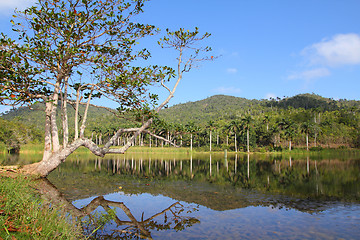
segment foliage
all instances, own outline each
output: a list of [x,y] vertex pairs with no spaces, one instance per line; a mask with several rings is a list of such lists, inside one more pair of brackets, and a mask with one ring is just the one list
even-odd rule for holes
[[31,143],[37,143],[41,142],[43,136],[40,131],[32,127],[28,127],[16,120],[12,121],[8,121],[0,118],[0,140],[6,147],[7,151],[19,152],[21,145]]

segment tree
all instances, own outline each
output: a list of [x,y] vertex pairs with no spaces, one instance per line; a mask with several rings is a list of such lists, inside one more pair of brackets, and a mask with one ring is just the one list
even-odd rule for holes
[[300,129],[302,133],[305,133],[306,137],[306,148],[308,152],[309,149],[309,134],[311,131],[313,127],[313,124],[309,121],[305,122],[304,122],[300,125]]
[[211,153],[212,150],[212,132],[215,128],[216,127],[214,122],[211,120],[209,120],[206,127],[207,128],[209,129],[209,149]]
[[193,134],[194,134],[196,130],[195,124],[194,122],[190,122],[186,124],[185,127],[187,132],[190,133],[190,149],[192,152],[193,144]]
[[290,152],[292,148],[291,143],[292,145],[292,140],[295,134],[295,124],[291,119],[287,118],[283,118],[277,121],[277,126],[282,130],[283,130],[286,137],[289,142],[289,150]]
[[[43,157],[40,162],[22,167],[24,172],[45,177],[78,148],[82,146],[87,148],[96,155],[102,157],[110,153],[123,154],[141,133],[148,133],[147,128],[153,123],[153,117],[171,100],[184,73],[190,71],[199,61],[212,60],[214,57],[201,57],[204,52],[212,51],[209,47],[199,48],[195,46],[198,42],[209,37],[209,33],[200,36],[197,28],[193,31],[178,30],[173,32],[167,29],[166,34],[158,43],[163,47],[173,48],[178,52],[177,72],[169,67],[150,66],[140,67],[136,65],[136,60],[150,58],[150,52],[137,46],[138,40],[158,32],[155,26],[132,22],[133,17],[142,12],[145,0],[131,0],[126,1],[112,0],[97,1],[93,0],[38,0],[36,5],[14,15],[19,22],[12,21],[14,29],[19,34],[16,42],[3,34],[0,38],[0,104],[16,106],[29,105],[39,101],[45,103],[45,144]],[[130,129],[119,128],[116,132],[103,146],[99,146],[85,136],[85,132],[89,106],[93,104],[93,99],[102,97],[112,101],[120,106],[115,110],[106,108],[121,118],[125,112],[143,114],[140,123]],[[74,139],[69,139],[67,104],[72,104],[75,109],[75,124]],[[168,97],[162,102],[158,104],[158,96],[149,92],[149,86],[159,84],[168,91]],[[132,133],[132,136],[122,148],[110,148],[123,133]],[[57,123],[57,111],[61,111],[61,124],[63,136],[59,135],[59,127]],[[172,90],[166,84],[171,78],[176,77]],[[79,113],[80,105],[86,106],[84,112]],[[188,55],[184,55],[184,51],[193,51]],[[64,143],[60,144],[60,136]],[[81,114],[81,119],[77,118]]]
[[235,119],[236,120],[232,120],[227,127],[227,128],[229,131],[229,133],[233,133],[234,134],[234,138],[235,152],[237,152],[237,133],[239,132],[239,128],[240,124],[239,120]]
[[288,142],[289,140],[289,151],[291,151],[292,147],[292,141],[296,132],[296,124],[290,120],[287,123],[285,130],[285,137],[286,135]]
[[249,147],[250,143],[249,142],[249,133],[250,127],[252,123],[253,119],[252,119],[251,115],[248,115],[244,117],[241,120],[242,126],[245,131],[246,129],[247,143],[247,150],[248,154],[250,152]]

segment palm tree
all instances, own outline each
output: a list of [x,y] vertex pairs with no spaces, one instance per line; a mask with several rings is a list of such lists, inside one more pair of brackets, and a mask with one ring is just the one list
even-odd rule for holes
[[252,119],[251,115],[248,115],[244,117],[241,120],[243,129],[246,130],[247,142],[247,150],[248,154],[250,152],[249,149],[249,132],[251,124],[253,119]]
[[212,151],[212,130],[214,130],[216,128],[215,123],[211,120],[209,120],[207,125],[206,128],[208,128],[210,131],[209,138],[210,152]]
[[277,126],[282,130],[284,131],[286,137],[289,142],[289,151],[291,151],[291,146],[292,140],[295,134],[295,123],[290,119],[282,118],[277,122]]
[[185,125],[186,132],[190,133],[191,137],[190,135],[190,149],[192,152],[193,142],[193,134],[195,131],[195,126],[194,122],[190,122]]
[[292,147],[292,140],[296,132],[296,127],[295,123],[290,120],[289,120],[287,125],[285,129],[285,137],[286,135],[289,142],[289,151],[291,151]]
[[174,127],[174,132],[175,130],[174,134],[177,138],[178,135],[180,135],[180,146],[182,146],[182,136],[186,131],[185,127],[181,124],[176,124]]
[[313,127],[313,124],[309,121],[305,122],[303,122],[300,126],[301,133],[305,133],[306,135],[306,148],[308,152],[309,149],[309,134]]
[[237,134],[239,131],[240,122],[236,119],[234,121],[233,119],[227,127],[229,129],[229,133],[233,133],[234,135],[235,151],[236,153],[237,151]]

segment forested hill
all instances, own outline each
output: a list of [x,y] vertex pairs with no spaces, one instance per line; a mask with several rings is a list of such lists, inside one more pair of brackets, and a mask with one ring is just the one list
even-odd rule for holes
[[241,116],[246,114],[257,115],[260,113],[272,111],[278,109],[287,109],[291,107],[297,109],[302,108],[307,110],[310,109],[315,109],[319,111],[331,111],[348,108],[360,108],[360,101],[340,99],[340,100],[325,98],[315,94],[300,94],[295,96],[265,100],[251,100],[243,98],[223,95],[217,95],[204,99],[204,100],[175,105],[161,112],[161,116],[168,122],[180,123],[184,124],[192,121],[198,124],[205,124],[210,120],[212,121],[220,119],[230,119]]
[[325,98],[315,94],[301,94],[291,97],[284,97],[283,99],[277,98],[278,99],[263,100],[266,102],[266,106],[270,107],[273,106],[285,109],[289,107],[297,108],[310,109],[317,109],[321,111],[332,111],[347,108],[356,107],[360,107],[360,101],[352,100],[348,100],[344,99],[336,100],[329,98]]
[[[221,119],[228,120],[248,114],[255,115],[261,114],[265,112],[275,111],[277,109],[287,109],[291,107],[296,109],[300,108],[307,109],[317,109],[317,111],[332,111],[342,109],[360,108],[360,101],[339,99],[341,100],[337,100],[326,98],[313,94],[301,94],[291,97],[281,98],[266,100],[251,100],[243,98],[224,95],[217,95],[198,101],[175,105],[161,111],[160,115],[167,123],[185,124],[191,122],[201,125],[207,124],[210,120],[215,121]],[[44,119],[43,106],[40,104],[32,107],[31,109],[27,107],[12,110],[1,116],[4,120],[15,120],[27,125],[32,125],[40,130],[44,125]],[[89,120],[88,124],[92,129],[113,127],[119,124],[113,115],[105,110],[91,107],[89,111]],[[72,128],[73,122],[73,117],[74,113],[70,113],[70,125]],[[71,112],[74,109],[69,108]],[[124,124],[123,120],[120,124]]]
[[194,102],[190,102],[182,104],[175,105],[169,108],[163,110],[160,115],[168,122],[181,123],[186,123],[192,121],[199,123],[200,122],[206,122],[210,120],[215,120],[221,118],[228,118],[246,110],[254,108],[260,105],[261,101],[257,100],[249,100],[244,98],[222,95],[216,95],[205,99]]
[[[28,107],[22,107],[17,109],[13,109],[2,115],[1,117],[6,120],[20,122],[28,126],[34,127],[40,130],[44,130],[45,118],[44,112],[45,108],[44,104],[39,103]],[[106,128],[113,125],[118,125],[112,123],[117,121],[115,116],[106,110],[102,108],[98,108],[90,106],[89,109],[88,127],[89,127],[95,130],[97,129],[105,131]],[[75,111],[70,104],[68,108],[69,114],[69,126],[71,130],[74,126],[74,121]],[[82,120],[81,115],[84,111],[85,107],[80,105],[80,115],[79,120]],[[59,112],[57,118],[60,127],[60,121],[61,117]]]

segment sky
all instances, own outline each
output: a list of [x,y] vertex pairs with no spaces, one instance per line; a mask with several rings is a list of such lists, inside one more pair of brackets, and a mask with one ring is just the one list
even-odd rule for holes
[[[218,94],[222,94],[251,99],[267,99],[271,97],[289,97],[303,93],[314,93],[325,97],[337,99],[351,99],[360,100],[360,0],[304,0],[298,1],[290,0],[156,0],[150,0],[145,6],[143,14],[136,21],[155,25],[164,31],[167,28],[175,31],[181,27],[190,30],[196,27],[203,33],[208,32],[213,35],[203,43],[212,47],[214,56],[220,56],[216,60],[201,63],[199,67],[185,74],[170,105],[200,100]],[[23,8],[35,1],[28,0],[0,0],[0,30],[6,34],[10,34],[10,21],[14,7]],[[152,51],[152,63],[176,67],[175,55],[169,49],[163,50],[156,46],[156,39],[151,39],[146,42]]]

